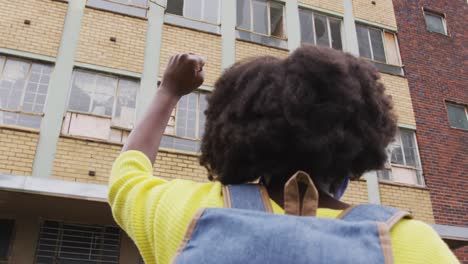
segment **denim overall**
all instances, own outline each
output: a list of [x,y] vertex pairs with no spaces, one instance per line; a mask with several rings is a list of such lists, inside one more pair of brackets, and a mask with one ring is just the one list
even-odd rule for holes
[[[249,184],[224,186],[223,194],[226,208],[208,208],[200,209],[190,223],[185,237],[173,259],[173,263],[180,264],[190,263],[219,264],[249,263],[253,264],[314,263],[320,264],[329,263],[393,263],[389,232],[392,227],[404,217],[409,217],[408,213],[393,208],[369,204],[352,207],[346,210],[336,219],[314,218],[318,197],[315,187],[307,174],[299,171],[287,183],[285,189],[285,212],[297,215],[282,215],[269,213],[271,206],[268,197],[259,185]],[[301,207],[298,184],[301,180],[309,184]],[[288,198],[288,183],[292,194]]]

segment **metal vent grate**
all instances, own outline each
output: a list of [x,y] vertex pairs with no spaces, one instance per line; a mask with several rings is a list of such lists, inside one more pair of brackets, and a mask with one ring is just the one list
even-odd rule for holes
[[106,226],[87,225],[73,224],[47,220],[42,222],[36,254],[36,264],[119,264],[120,235],[120,229],[116,227]]

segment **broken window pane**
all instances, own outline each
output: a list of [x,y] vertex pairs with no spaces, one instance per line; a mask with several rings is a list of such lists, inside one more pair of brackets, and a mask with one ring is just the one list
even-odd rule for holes
[[373,54],[373,58],[375,61],[379,61],[384,63],[386,62],[383,42],[382,35],[382,31],[377,29],[369,28],[369,31],[371,42]]
[[402,129],[400,131],[402,142],[405,158],[406,164],[404,165],[416,167],[416,148],[414,140],[414,132]]
[[247,30],[251,30],[251,11],[250,0],[237,0],[237,27]]
[[393,145],[392,151],[391,162],[397,164],[402,164],[403,166],[404,162],[403,157],[403,153],[402,149],[400,145],[395,145],[394,147]]
[[[139,82],[131,79],[124,78],[120,78],[116,76],[103,74],[80,70],[75,70],[70,95],[69,106],[69,110],[74,111],[93,114],[108,117],[109,121],[112,116],[112,124],[124,128],[132,128],[135,117],[136,98]],[[105,137],[101,135],[99,138]],[[107,134],[105,138],[107,139]]]
[[315,30],[317,42],[317,45],[327,46],[328,47],[330,46],[328,34],[327,18],[324,16],[315,14],[314,17]]
[[112,120],[114,125],[122,127],[129,128],[133,127],[133,122],[135,118],[136,99],[136,95],[139,83],[135,81],[131,80],[125,80],[121,79],[119,82],[118,92],[116,106]]
[[112,116],[112,110],[114,102],[114,98],[117,86],[117,78],[115,77],[103,75],[97,75],[96,84],[91,112],[91,113],[99,115]]
[[92,73],[90,73],[78,70],[75,70],[73,77],[71,92],[70,91],[69,109],[75,111],[84,112],[86,113],[90,111],[91,103],[92,96],[95,88],[96,78]]
[[312,20],[312,13],[308,11],[300,9],[299,14],[301,30],[301,38],[302,42],[310,43],[311,44],[315,44],[314,39],[314,32]]
[[274,36],[281,38],[284,38],[285,36],[284,32],[283,5],[282,5],[278,3],[271,2],[270,5],[270,23],[271,35]]
[[266,1],[258,0],[252,0],[253,12],[253,30],[254,32],[266,35],[268,34],[268,16],[267,3]]
[[0,94],[5,95],[0,98],[0,107],[5,109],[14,110],[20,110],[21,101],[28,72],[31,64],[21,60],[12,59],[8,59],[3,70],[0,81]]
[[304,9],[299,9],[299,16],[301,28],[301,41],[305,43],[315,44],[320,45],[331,47],[337,49],[342,49],[341,31],[341,20],[333,18],[320,14],[313,13],[312,11]]
[[27,113],[42,113],[45,102],[52,67],[48,65],[9,58],[0,57],[0,108],[16,111],[21,111],[26,113],[20,113],[2,112],[0,116],[0,123],[4,124],[34,128],[39,128],[41,119],[41,116],[33,116]]
[[329,18],[330,29],[331,31],[331,36],[332,48],[334,48],[340,50],[342,49],[341,30],[341,21],[339,20]]
[[360,25],[356,25],[356,29],[357,33],[359,50],[360,56],[367,58],[372,59],[369,41],[368,28],[364,26]]

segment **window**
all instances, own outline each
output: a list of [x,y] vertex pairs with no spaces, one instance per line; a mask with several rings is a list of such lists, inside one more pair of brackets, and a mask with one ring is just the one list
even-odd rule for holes
[[168,0],[167,3],[167,7],[166,12],[172,14],[182,16],[187,18],[216,24],[220,24],[220,7],[221,5],[220,0]]
[[427,11],[424,11],[424,14],[426,25],[427,30],[431,32],[435,32],[447,35],[447,32],[445,18],[444,16],[439,14]]
[[309,10],[304,9],[300,9],[299,14],[301,30],[301,38],[303,43],[307,43],[317,45],[321,45],[335,48],[340,50],[342,49],[341,30],[341,20],[333,18],[313,12]]
[[171,118],[173,121],[169,123],[160,146],[167,148],[171,148],[185,151],[198,152],[199,150],[200,140],[204,132],[205,120],[204,112],[207,107],[206,94],[198,92],[195,92],[182,97],[177,106],[174,114]]
[[449,121],[449,123],[451,127],[463,129],[468,130],[468,118],[467,107],[463,105],[456,104],[450,103],[446,103]]
[[68,111],[61,131],[66,134],[83,136],[121,142],[126,138],[122,131],[129,131],[133,126],[135,118],[136,99],[139,82],[135,80],[116,76],[78,69],[74,69],[73,76],[69,98]]
[[284,15],[284,5],[281,3],[273,1],[261,0],[237,0],[237,28],[267,36],[272,36],[283,39],[287,36],[285,34]]
[[379,29],[363,25],[356,25],[360,57],[364,57],[377,62],[400,66],[401,65],[397,43],[396,37],[394,33]]
[[386,165],[386,169],[378,173],[381,178],[384,179],[402,183],[421,185],[423,184],[421,166],[420,167],[419,153],[417,147],[415,134],[412,130],[400,128],[398,131],[394,141],[387,147],[388,157],[388,161]]
[[[135,16],[142,17],[146,17],[147,9],[147,0],[87,0],[87,5],[93,7],[114,12]],[[170,0],[169,2],[174,0]]]
[[42,222],[40,229],[39,238],[36,251],[36,258],[35,263],[48,264],[62,263],[67,264],[81,263],[90,264],[119,264],[120,238],[120,229],[115,227],[90,225],[72,224],[48,220]]
[[3,261],[7,261],[8,264],[8,260],[10,253],[11,243],[13,239],[14,229],[14,220],[10,219],[0,219],[0,262],[3,263]]
[[0,124],[20,126],[39,129],[47,93],[50,77],[52,70],[52,66],[40,63],[8,57],[4,57],[0,56]]

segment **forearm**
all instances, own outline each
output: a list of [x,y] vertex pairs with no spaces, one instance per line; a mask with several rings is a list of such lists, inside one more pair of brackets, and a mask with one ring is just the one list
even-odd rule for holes
[[153,164],[156,158],[162,136],[166,127],[172,111],[181,97],[170,93],[168,93],[164,86],[157,90],[156,94],[143,117],[137,124],[130,134],[122,150],[122,151],[135,150],[143,152]]

